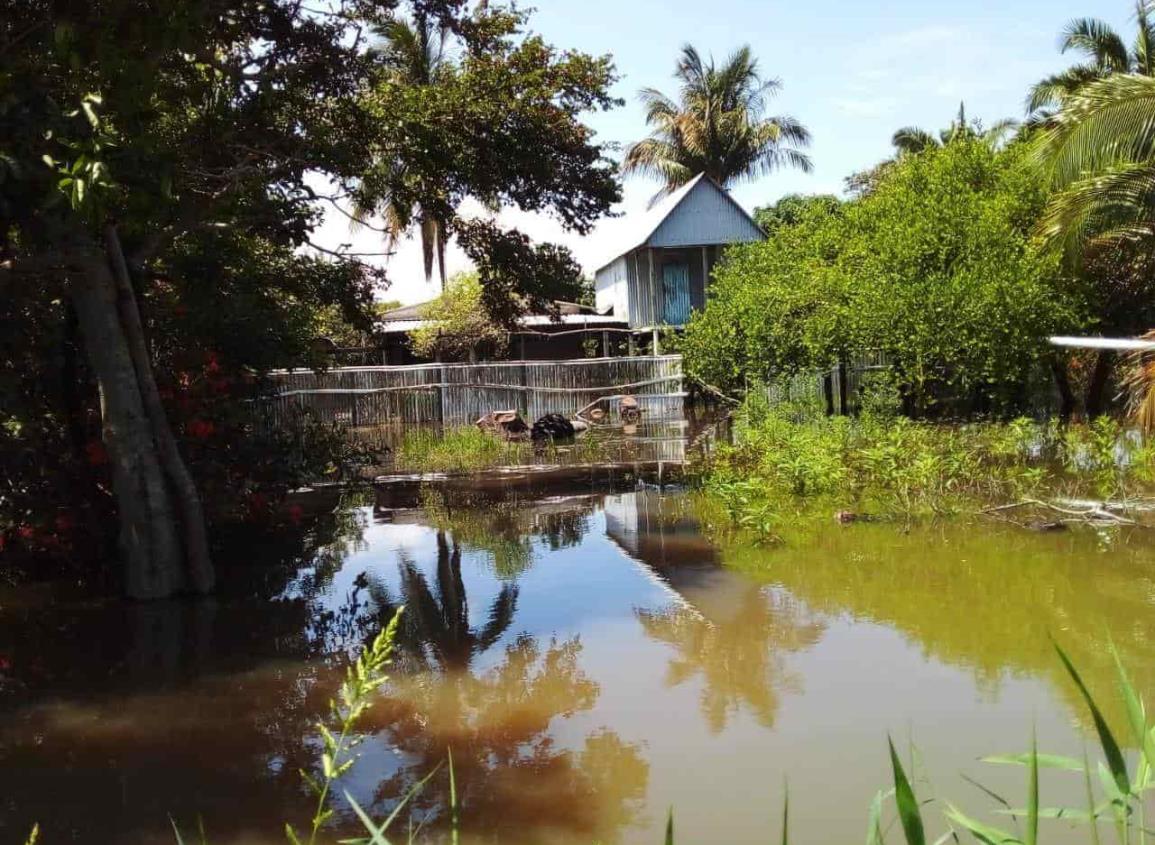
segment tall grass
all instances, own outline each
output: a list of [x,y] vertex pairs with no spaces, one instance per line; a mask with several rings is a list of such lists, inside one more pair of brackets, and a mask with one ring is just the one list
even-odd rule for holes
[[462,427],[439,431],[427,428],[414,429],[405,434],[395,453],[395,462],[398,467],[419,472],[467,472],[506,464],[517,463],[526,447],[522,444],[507,442],[474,427]]

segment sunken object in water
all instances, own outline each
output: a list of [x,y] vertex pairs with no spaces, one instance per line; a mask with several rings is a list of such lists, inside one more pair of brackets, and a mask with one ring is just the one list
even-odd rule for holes
[[575,435],[574,425],[564,415],[556,413],[549,413],[537,420],[531,430],[531,439],[536,442],[541,442],[547,440],[572,440]]
[[479,418],[476,422],[477,427],[483,431],[500,435],[507,440],[520,440],[525,438],[530,428],[516,409],[491,411]]
[[641,412],[636,397],[628,395],[620,397],[619,406],[619,412],[622,422],[626,424],[636,423],[640,421]]

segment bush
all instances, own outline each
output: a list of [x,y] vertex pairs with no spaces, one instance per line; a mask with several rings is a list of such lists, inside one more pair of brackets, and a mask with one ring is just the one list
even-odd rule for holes
[[732,248],[719,268],[706,309],[692,317],[683,345],[689,375],[730,391],[807,368],[828,367],[854,350],[879,350],[892,356],[903,390],[916,411],[929,412],[944,393],[984,396],[988,404],[1009,413],[1023,406],[1023,387],[1046,348],[1046,336],[1081,325],[1083,302],[1060,272],[1056,259],[1040,253],[1029,232],[1043,207],[1044,191],[1017,148],[995,153],[982,142],[960,140],[940,149],[898,160],[872,194],[842,205],[806,204],[766,242]]

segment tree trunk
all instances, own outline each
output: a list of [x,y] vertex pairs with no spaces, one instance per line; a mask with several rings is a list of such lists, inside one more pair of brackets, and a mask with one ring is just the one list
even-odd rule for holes
[[134,291],[117,232],[113,225],[105,227],[105,242],[117,294],[117,304],[127,346],[136,374],[144,407],[147,414],[162,466],[172,485],[172,489],[180,515],[183,531],[190,586],[201,594],[212,590],[214,579],[202,504],[194,481],[181,455],[161,400],[154,376]]
[[103,256],[94,254],[72,280],[71,295],[78,317],[88,358],[100,389],[104,441],[109,454],[120,522],[119,543],[124,569],[124,589],[130,597],[144,599],[166,597],[185,588],[183,557],[168,487],[158,459],[150,421],[144,407],[137,376],[118,312],[116,283]]
[[1075,397],[1070,382],[1065,363],[1056,357],[1052,357],[1050,361],[1050,367],[1059,395],[1059,418],[1062,423],[1068,423],[1073,415],[1075,407]]
[[1089,419],[1102,415],[1105,411],[1106,399],[1105,394],[1111,372],[1114,354],[1111,350],[1103,350],[1098,353],[1085,395],[1084,404],[1085,415]]

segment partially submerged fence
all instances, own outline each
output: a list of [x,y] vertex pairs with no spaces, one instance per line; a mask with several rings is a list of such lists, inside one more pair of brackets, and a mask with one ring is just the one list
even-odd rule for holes
[[475,364],[437,364],[394,366],[343,367],[321,371],[305,370],[275,371],[270,377],[280,390],[268,402],[273,424],[284,422],[299,409],[307,408],[320,419],[356,426],[367,426],[408,423],[470,424],[489,410],[518,409],[530,422],[551,411],[571,415],[601,399],[611,403],[624,394],[636,396],[644,413],[651,418],[681,415],[685,396],[681,355],[647,357],[627,357],[547,361],[490,362]]
[[881,351],[867,351],[854,354],[845,361],[829,369],[805,371],[783,379],[772,380],[766,387],[766,395],[773,406],[787,401],[826,406],[827,414],[844,415],[856,412],[859,408],[862,388],[872,373],[884,373],[891,369],[891,360]]

